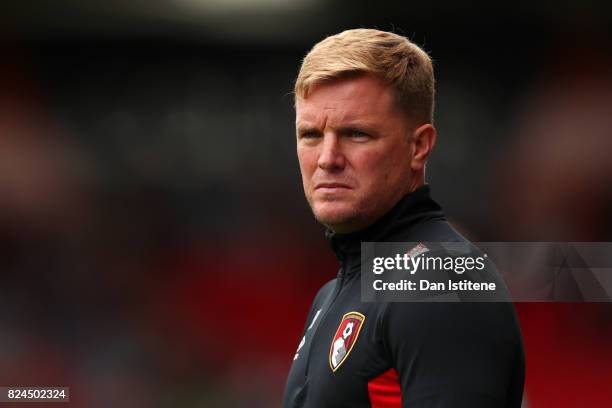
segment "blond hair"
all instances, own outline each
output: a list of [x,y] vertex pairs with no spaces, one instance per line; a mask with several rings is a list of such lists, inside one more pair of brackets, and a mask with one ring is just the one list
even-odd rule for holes
[[433,124],[433,115],[435,88],[432,62],[428,54],[405,37],[389,32],[372,29],[351,29],[326,38],[315,45],[305,57],[296,80],[294,92],[296,98],[307,98],[309,91],[314,85],[356,75],[371,75],[382,80],[394,89],[400,106],[407,114],[420,121]]

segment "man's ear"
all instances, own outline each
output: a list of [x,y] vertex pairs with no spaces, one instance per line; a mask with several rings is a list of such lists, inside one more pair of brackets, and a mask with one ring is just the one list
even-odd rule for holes
[[436,131],[432,124],[423,124],[415,129],[412,135],[411,140],[413,150],[413,154],[411,162],[411,169],[416,172],[423,170],[430,154],[434,147],[436,140]]

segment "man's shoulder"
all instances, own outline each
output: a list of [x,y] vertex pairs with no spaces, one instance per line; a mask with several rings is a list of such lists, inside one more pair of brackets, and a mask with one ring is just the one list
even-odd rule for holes
[[441,347],[450,339],[463,337],[476,344],[491,342],[521,347],[522,339],[519,324],[513,304],[506,302],[389,302],[384,309],[384,319],[387,335],[420,346],[427,343],[433,344],[440,340]]
[[413,241],[430,242],[468,242],[468,240],[459,232],[452,225],[442,214],[441,216],[426,217],[415,225],[407,226],[404,228],[396,228],[393,234],[393,240],[409,242]]

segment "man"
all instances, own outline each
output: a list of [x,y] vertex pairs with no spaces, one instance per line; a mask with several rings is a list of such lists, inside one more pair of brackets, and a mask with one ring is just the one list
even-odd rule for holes
[[432,64],[427,54],[404,37],[391,33],[368,29],[357,29],[343,32],[320,41],[305,57],[295,85],[297,151],[306,197],[316,219],[327,228],[326,235],[341,264],[337,278],[324,285],[314,299],[288,378],[284,398],[284,407],[520,407],[524,380],[524,361],[520,331],[513,307],[509,303],[362,302],[360,279],[360,242],[466,242],[445,220],[440,207],[430,197],[429,186],[425,184],[425,165],[437,139],[433,124],[434,82]]

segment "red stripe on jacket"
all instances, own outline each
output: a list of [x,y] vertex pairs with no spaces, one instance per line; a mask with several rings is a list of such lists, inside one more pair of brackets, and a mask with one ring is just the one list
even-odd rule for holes
[[401,408],[402,404],[401,391],[398,374],[396,370],[392,368],[376,377],[368,382],[368,391],[372,408]]

